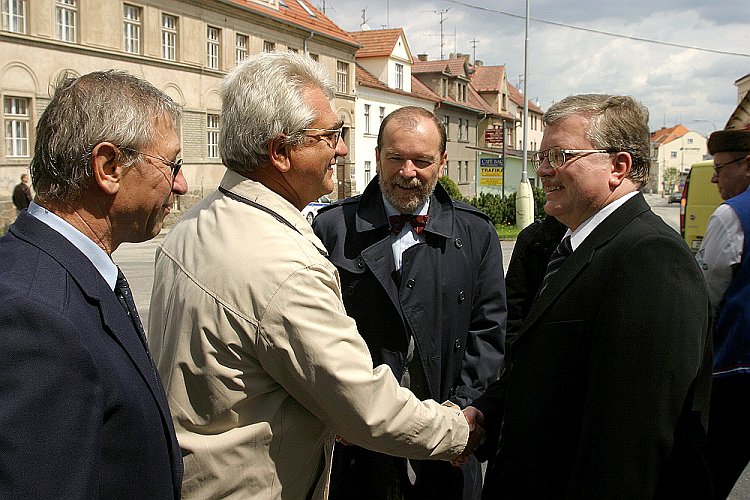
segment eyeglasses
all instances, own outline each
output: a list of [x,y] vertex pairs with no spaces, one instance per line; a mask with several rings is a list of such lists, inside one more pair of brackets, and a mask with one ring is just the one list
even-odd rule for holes
[[321,134],[311,135],[307,134],[306,136],[319,140],[324,140],[328,145],[330,147],[335,150],[340,139],[344,139],[346,130],[343,126],[337,129],[302,128],[301,131],[308,132],[325,132]]
[[736,158],[736,159],[725,162],[718,165],[714,165],[714,171],[716,175],[718,175],[720,170],[726,166],[732,163],[734,163],[742,160],[746,157],[739,157],[741,158]]
[[603,153],[611,153],[612,151],[603,149],[589,150],[563,149],[558,147],[554,147],[547,150],[533,153],[531,158],[535,171],[538,171],[544,159],[548,160],[550,165],[553,169],[557,169],[566,163],[570,158],[586,154]]
[[179,159],[175,162],[170,161],[160,157],[152,155],[137,151],[131,148],[120,146],[118,148],[134,153],[154,159],[159,161],[170,167],[172,174],[173,180],[177,176],[183,164],[183,159]]

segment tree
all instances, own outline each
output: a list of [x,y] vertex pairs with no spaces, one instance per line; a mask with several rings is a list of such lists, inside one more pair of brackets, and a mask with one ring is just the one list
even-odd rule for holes
[[438,181],[441,185],[447,192],[452,199],[460,201],[465,201],[459,190],[455,182],[447,176],[443,175],[439,179]]

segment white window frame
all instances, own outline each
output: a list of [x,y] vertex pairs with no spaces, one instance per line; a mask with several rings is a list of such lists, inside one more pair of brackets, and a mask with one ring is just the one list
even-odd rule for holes
[[173,61],[177,60],[178,25],[178,17],[170,14],[162,13],[161,18],[161,40],[162,58],[166,60]]
[[77,0],[56,0],[55,5],[55,29],[56,39],[64,42],[77,43],[77,25],[78,21],[77,10],[78,12]]
[[385,118],[385,109],[387,109],[383,106],[380,106],[379,109],[379,126],[381,125]]
[[26,0],[1,0],[2,10],[2,30],[17,33],[26,33]]
[[220,42],[221,29],[213,26],[207,26],[206,35],[207,50],[206,55],[206,65],[209,69],[220,70],[221,60],[220,54],[221,50]]
[[30,127],[31,115],[30,117],[31,104],[30,99],[25,97],[11,96],[5,96],[3,100],[3,119],[5,142],[5,152],[6,158],[26,158],[30,157]]
[[206,117],[207,145],[207,158],[219,158],[219,134],[220,114],[207,113]]
[[395,65],[395,88],[402,90],[404,89],[404,65],[397,63]]
[[370,104],[364,104],[364,133],[366,134],[370,134],[371,132],[370,121]]
[[275,52],[276,48],[276,46],[275,42],[264,40],[263,45],[263,52],[268,53]]
[[248,57],[249,36],[243,34],[237,33],[235,37],[235,56],[236,64],[238,64]]
[[365,186],[369,184],[371,179],[371,161],[365,161],[364,164],[364,182]]
[[123,47],[125,52],[136,54],[141,54],[142,14],[142,8],[138,6],[129,4],[123,4]]
[[[458,138],[457,136],[458,141],[462,141],[464,139],[463,134],[463,118],[458,118]],[[460,171],[460,167],[459,165],[459,169]]]
[[344,94],[348,94],[349,90],[348,80],[349,64],[343,61],[337,61],[337,92]]

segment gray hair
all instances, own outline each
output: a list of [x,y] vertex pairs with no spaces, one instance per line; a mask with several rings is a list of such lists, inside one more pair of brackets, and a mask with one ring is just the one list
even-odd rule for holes
[[600,94],[583,94],[569,96],[552,105],[544,115],[543,120],[546,126],[573,115],[579,115],[588,118],[590,122],[586,137],[594,148],[629,152],[633,161],[629,177],[639,187],[648,182],[651,161],[650,154],[650,132],[648,124],[649,113],[647,108],[630,96],[620,96]]
[[181,113],[179,106],[166,94],[144,80],[121,71],[110,70],[93,72],[76,78],[63,73],[56,83],[51,101],[37,123],[34,156],[30,165],[34,187],[42,199],[56,199],[74,202],[90,184],[92,178],[91,157],[94,147],[101,142],[108,142],[134,151],[120,150],[124,158],[123,166],[130,166],[137,158],[138,154],[133,152],[147,148],[155,139],[157,120],[168,118],[176,129]]
[[300,145],[305,138],[301,129],[308,127],[316,118],[316,114],[305,100],[303,93],[306,89],[319,88],[330,101],[334,96],[334,88],[324,67],[306,56],[289,52],[260,53],[249,57],[227,74],[221,85],[222,107],[219,146],[223,164],[229,169],[241,174],[246,175],[269,164],[268,143],[283,134],[290,145]]

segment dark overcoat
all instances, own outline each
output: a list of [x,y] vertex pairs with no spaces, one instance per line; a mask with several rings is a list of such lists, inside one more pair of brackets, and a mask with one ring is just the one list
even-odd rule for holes
[[[395,270],[389,227],[377,176],[368,186],[362,195],[336,203],[320,212],[314,223],[314,230],[326,247],[341,276],[343,299],[348,315],[355,319],[360,333],[367,343],[375,365],[388,364],[398,379],[404,372],[409,332],[414,336],[428,388],[423,396],[439,401],[450,400],[463,407],[471,403],[497,378],[502,365],[506,311],[501,249],[495,229],[487,217],[475,208],[452,200],[439,184],[431,198],[428,213],[430,219],[425,229],[426,242],[405,250],[400,276]],[[433,463],[426,467],[430,487],[446,494],[458,471],[443,463]],[[474,461],[463,473],[473,475],[466,483],[475,485],[465,498],[474,498],[477,493],[478,464]]]

